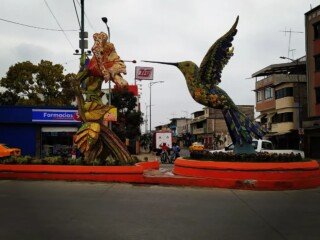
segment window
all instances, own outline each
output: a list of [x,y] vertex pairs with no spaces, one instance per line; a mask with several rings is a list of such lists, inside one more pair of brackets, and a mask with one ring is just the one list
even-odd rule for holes
[[257,102],[262,101],[262,96],[263,92],[262,91],[258,91],[257,94]]
[[316,104],[319,104],[320,102],[320,87],[316,87],[315,89],[316,95]]
[[234,150],[234,144],[233,143],[231,144],[226,147],[225,148],[226,151],[233,150]]
[[315,70],[316,72],[320,71],[320,55],[316,55],[315,57],[314,55],[315,63]]
[[273,146],[271,142],[264,142],[263,140],[262,145],[262,149],[268,150],[272,150],[273,148]]
[[313,24],[314,32],[314,39],[319,39],[320,37],[320,22],[316,22],[318,23]]
[[271,87],[267,87],[266,89],[265,87],[264,93],[265,99],[268,99],[273,98],[273,89]]
[[293,112],[288,112],[284,113],[276,114],[272,117],[272,123],[276,123],[289,122],[293,122]]
[[252,140],[252,145],[256,151],[257,148],[258,142],[259,141],[254,140],[253,142]]
[[286,97],[293,96],[293,87],[289,87],[287,88],[283,88],[276,91],[275,94],[276,99],[278,99]]
[[196,128],[198,129],[199,128],[203,128],[204,127],[203,124],[204,126],[203,122],[200,122],[196,123]]
[[265,116],[263,116],[260,121],[261,121],[261,124],[266,124],[267,122],[267,117]]

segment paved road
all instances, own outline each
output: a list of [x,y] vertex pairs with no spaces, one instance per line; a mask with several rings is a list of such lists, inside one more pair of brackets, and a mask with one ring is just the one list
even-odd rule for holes
[[204,239],[225,240],[234,239],[257,240],[300,239],[307,240],[320,240],[320,188],[311,190],[274,192],[258,191],[260,192],[233,190],[201,188],[132,185],[128,184],[49,181],[17,181],[1,180],[0,185],[0,239],[6,240],[17,239],[28,240],[47,239],[88,239],[92,240],[101,239],[151,239],[155,240],[160,239],[193,239],[197,240]]

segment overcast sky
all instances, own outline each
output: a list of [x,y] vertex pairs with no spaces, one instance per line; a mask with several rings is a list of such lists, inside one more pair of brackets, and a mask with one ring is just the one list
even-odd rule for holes
[[[320,4],[317,0],[292,0],[288,1],[270,0],[260,1],[252,0],[113,0],[85,0],[85,10],[86,14],[85,29],[89,34],[89,49],[93,45],[92,36],[94,32],[107,31],[101,17],[108,17],[111,31],[111,40],[115,45],[117,51],[122,59],[134,59],[138,61],[137,66],[155,66],[154,81],[165,81],[161,84],[155,84],[152,89],[152,126],[168,123],[171,117],[189,117],[192,112],[203,109],[201,105],[195,103],[189,94],[183,76],[178,69],[172,66],[158,65],[149,65],[139,60],[178,61],[191,60],[200,65],[203,57],[211,45],[231,27],[237,15],[240,17],[237,34],[233,42],[235,55],[231,59],[223,71],[220,86],[229,94],[236,104],[255,104],[254,87],[255,79],[247,79],[253,73],[271,64],[284,62],[278,56],[288,56],[289,35],[280,31],[288,30],[304,32],[304,13]],[[78,48],[78,32],[65,32],[71,45],[62,32],[57,32],[33,29],[0,21],[1,30],[0,47],[0,77],[4,76],[10,66],[18,62],[29,60],[36,63],[43,59],[63,64],[66,73],[78,71],[78,57],[73,55],[74,49]],[[46,5],[46,1],[63,29],[80,29],[77,20],[72,0],[1,0],[0,18],[39,27],[60,29]],[[296,58],[305,55],[305,33],[293,33],[291,39],[291,49],[296,49],[289,57]],[[149,92],[148,81],[143,81],[142,86],[141,106],[143,113],[149,103]],[[134,84],[134,69],[135,65],[128,63],[127,68],[128,73],[125,77],[130,84]],[[75,1],[80,15],[80,10],[77,0]]]

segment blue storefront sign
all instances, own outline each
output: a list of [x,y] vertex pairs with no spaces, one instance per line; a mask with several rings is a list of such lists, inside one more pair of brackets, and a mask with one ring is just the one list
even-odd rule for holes
[[53,109],[32,109],[32,122],[54,122],[65,123],[76,122],[80,122],[78,112],[77,110]]

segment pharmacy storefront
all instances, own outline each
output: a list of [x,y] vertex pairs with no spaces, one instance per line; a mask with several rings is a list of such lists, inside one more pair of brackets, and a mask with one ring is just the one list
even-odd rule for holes
[[54,108],[44,107],[42,108],[36,107],[0,106],[0,142],[8,145],[12,147],[16,147],[21,148],[23,155],[28,155],[40,157],[59,155],[66,155],[70,154],[73,143],[73,136],[77,131],[81,123],[79,119],[78,113],[76,108]]

